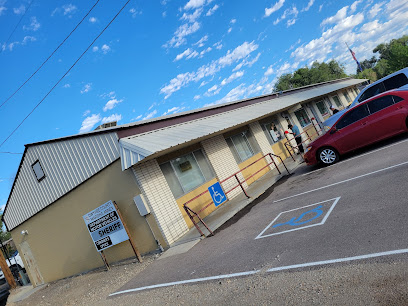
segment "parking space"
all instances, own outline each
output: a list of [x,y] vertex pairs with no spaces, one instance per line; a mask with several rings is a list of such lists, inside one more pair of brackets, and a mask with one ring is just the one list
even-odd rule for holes
[[136,290],[154,288],[171,283],[177,284],[280,271],[288,269],[330,264],[347,261],[353,264],[353,260],[377,260],[381,257],[391,261],[396,258],[408,261],[407,251],[408,243],[408,209],[407,205],[408,187],[406,176],[408,169],[408,158],[405,153],[408,149],[408,142],[402,137],[376,148],[371,148],[372,153],[366,152],[352,157],[339,164],[306,174],[310,168],[303,166],[297,169],[296,173],[274,189],[268,197],[252,207],[247,214],[228,227],[220,231],[213,237],[205,239],[185,254],[164,259],[154,263],[134,280],[118,291],[131,293]]

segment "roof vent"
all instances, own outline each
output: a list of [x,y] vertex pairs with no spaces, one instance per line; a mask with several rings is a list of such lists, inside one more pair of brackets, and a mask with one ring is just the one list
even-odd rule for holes
[[105,129],[108,128],[112,127],[117,126],[117,121],[113,121],[111,122],[105,123],[95,128],[95,130]]

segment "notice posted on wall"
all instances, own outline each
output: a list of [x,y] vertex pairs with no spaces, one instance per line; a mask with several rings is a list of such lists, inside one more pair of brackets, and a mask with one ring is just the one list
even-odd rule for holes
[[121,220],[117,211],[112,201],[108,201],[108,202],[100,206],[94,210],[84,215],[83,218],[94,243],[96,248],[99,252],[112,246],[120,243],[124,241],[129,240],[129,238]]

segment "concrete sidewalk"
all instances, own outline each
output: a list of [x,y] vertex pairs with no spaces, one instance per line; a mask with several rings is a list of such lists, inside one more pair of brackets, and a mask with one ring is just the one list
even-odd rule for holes
[[[258,198],[267,190],[283,177],[289,175],[281,164],[278,166],[282,173],[280,175],[276,169],[275,169],[267,173],[249,186],[246,191],[251,198],[247,198],[244,193],[242,193],[224,204],[212,213],[203,219],[206,224],[213,232],[219,228],[241,210]],[[164,258],[186,252],[190,249],[203,238],[195,227],[193,227],[182,237],[171,245],[170,248],[163,253],[159,258]],[[287,158],[284,163],[291,174],[303,161],[302,157],[298,156],[294,162],[292,158]],[[210,235],[207,229],[199,222],[199,227],[206,236]]]

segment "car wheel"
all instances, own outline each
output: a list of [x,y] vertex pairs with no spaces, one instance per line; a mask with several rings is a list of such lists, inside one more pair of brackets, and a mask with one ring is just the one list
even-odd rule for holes
[[335,149],[328,147],[324,148],[323,148],[318,151],[318,159],[322,164],[326,165],[330,165],[335,163],[339,160],[339,156],[338,152]]

